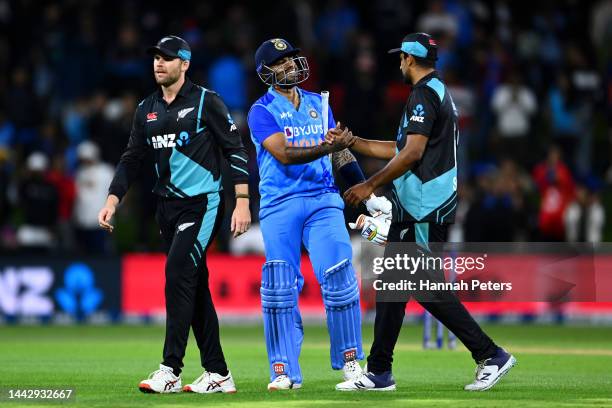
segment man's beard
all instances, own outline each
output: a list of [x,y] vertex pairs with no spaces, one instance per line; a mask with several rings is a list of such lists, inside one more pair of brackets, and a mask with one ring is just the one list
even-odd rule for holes
[[159,80],[158,81],[156,77],[156,81],[158,85],[168,87],[172,85],[178,81],[180,77],[180,75],[173,76],[169,74],[168,74],[165,79]]
[[275,85],[284,90],[289,90],[295,87],[297,85],[293,84],[277,84]]
[[295,86],[297,79],[297,74],[294,69],[294,71],[286,72],[283,73],[283,77],[281,79],[277,79],[277,85],[282,88],[285,89],[289,89]]
[[407,73],[402,72],[402,78],[404,83],[410,85],[412,85],[412,81],[410,75]]

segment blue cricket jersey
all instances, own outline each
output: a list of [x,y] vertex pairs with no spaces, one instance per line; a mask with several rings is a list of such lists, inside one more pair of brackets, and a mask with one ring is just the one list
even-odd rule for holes
[[[285,97],[272,88],[252,105],[248,115],[248,123],[252,140],[256,148],[260,179],[259,189],[261,197],[260,208],[260,218],[264,218],[273,206],[287,199],[304,196],[314,196],[328,192],[339,192],[334,181],[330,159],[326,156],[305,164],[284,165],[273,157],[262,145],[265,139],[274,134],[280,132],[284,134],[288,145],[299,147],[317,146],[323,140],[322,105],[321,95],[295,87],[300,96],[300,104],[298,109]],[[333,128],[336,124],[330,107],[328,113],[328,128]]]

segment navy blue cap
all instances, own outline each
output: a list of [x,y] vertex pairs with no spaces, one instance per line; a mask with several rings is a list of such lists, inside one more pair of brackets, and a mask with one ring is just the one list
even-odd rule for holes
[[389,50],[388,53],[394,53],[401,52],[421,58],[436,61],[437,59],[437,52],[438,46],[436,41],[428,34],[420,32],[422,33],[413,33],[405,36],[402,42],[401,47]]
[[298,48],[294,48],[290,43],[283,39],[276,38],[274,39],[264,41],[257,50],[255,54],[255,61],[256,71],[260,72],[264,65],[271,66],[277,61],[287,56],[292,56],[298,54],[301,50]]
[[154,46],[148,48],[146,51],[149,55],[159,54],[173,58],[179,58],[188,62],[191,58],[191,50],[189,44],[181,38],[177,36],[171,35],[163,38]]

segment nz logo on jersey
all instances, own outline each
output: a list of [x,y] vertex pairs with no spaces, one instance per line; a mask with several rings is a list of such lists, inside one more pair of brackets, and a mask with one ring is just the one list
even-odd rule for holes
[[[176,146],[175,140],[176,136],[175,134],[166,134],[164,135],[155,136],[151,137],[151,141],[154,149],[168,148],[172,148]],[[181,136],[183,133],[187,133],[182,131]]]
[[413,110],[413,114],[410,118],[410,122],[411,121],[422,123],[424,122],[424,118],[425,112],[423,106],[419,103]]
[[190,141],[189,133],[186,131],[182,131],[179,135],[177,140],[176,134],[168,134],[155,136],[151,137],[151,142],[154,149],[173,148],[177,146],[182,147],[186,146]]

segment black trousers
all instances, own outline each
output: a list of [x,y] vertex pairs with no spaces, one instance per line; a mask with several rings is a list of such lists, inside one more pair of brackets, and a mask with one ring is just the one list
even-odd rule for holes
[[166,332],[163,354],[163,364],[172,368],[177,376],[181,372],[190,328],[192,328],[200,353],[202,366],[208,371],[226,374],[227,367],[220,342],[218,318],[214,307],[208,282],[209,272],[206,263],[206,252],[220,226],[224,207],[224,200],[220,192],[189,198],[160,198],[156,214],[167,255],[165,268]]
[[[434,297],[443,301],[430,302],[417,300],[420,304],[459,338],[471,353],[476,362],[496,355],[497,345],[487,336],[454,294],[450,292],[438,293]],[[368,371],[379,373],[391,370],[394,348],[400,332],[405,314],[406,303],[409,299],[405,301],[397,302],[385,302],[381,301],[376,303],[376,313],[374,333],[374,340],[368,358]],[[425,238],[426,242],[445,242],[447,238],[447,225],[430,223],[422,223],[418,226],[414,223],[393,223],[388,234],[389,242],[417,242],[417,233],[419,237],[418,242],[423,242],[423,234],[419,232],[426,231]],[[417,227],[421,227],[418,232]]]

